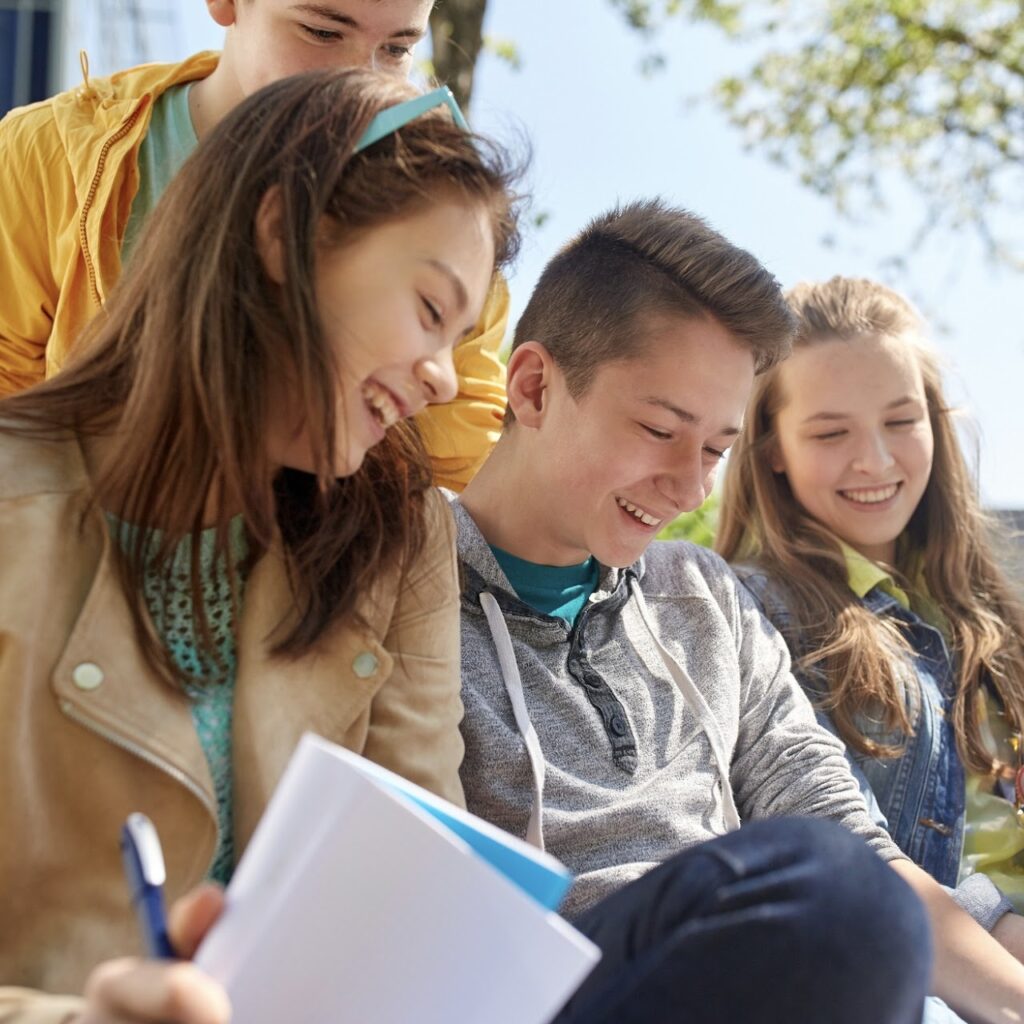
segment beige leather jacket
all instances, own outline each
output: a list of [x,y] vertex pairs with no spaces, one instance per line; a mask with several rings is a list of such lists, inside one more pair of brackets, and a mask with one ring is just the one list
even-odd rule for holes
[[[163,841],[168,873],[167,898],[172,900],[203,880],[215,849],[217,824],[213,786],[185,696],[160,682],[142,658],[112,562],[109,534],[100,511],[81,519],[91,484],[78,441],[44,442],[0,435],[0,895],[0,1022],[64,1022],[78,1007],[78,999],[43,993],[79,993],[88,972],[99,960],[140,951],[135,918],[128,904],[118,848],[119,829],[128,813],[140,809],[154,820]],[[455,801],[463,801],[457,772],[461,759],[457,582],[450,515],[438,493],[431,494],[429,547],[401,580],[384,579],[361,608],[371,628],[337,627],[309,654],[290,661],[270,658],[265,639],[291,607],[283,563],[272,550],[257,563],[249,579],[240,626],[233,729],[235,849],[242,852],[300,734],[312,729]]]

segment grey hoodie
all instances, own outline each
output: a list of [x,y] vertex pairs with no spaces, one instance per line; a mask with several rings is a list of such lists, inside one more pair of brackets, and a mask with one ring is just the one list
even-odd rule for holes
[[833,819],[861,836],[886,860],[903,857],[885,831],[872,822],[840,742],[817,724],[812,707],[791,674],[787,647],[728,567],[715,554],[683,542],[654,542],[641,560],[625,570],[602,568],[597,589],[572,628],[519,602],[471,517],[456,499],[453,503],[462,573],[462,656],[465,757],[461,773],[470,811],[517,835],[529,838],[563,861],[577,877],[562,912],[571,918],[681,850],[727,832],[744,820],[784,815],[808,815]]

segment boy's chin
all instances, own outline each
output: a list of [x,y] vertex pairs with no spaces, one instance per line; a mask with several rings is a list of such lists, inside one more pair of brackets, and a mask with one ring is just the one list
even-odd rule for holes
[[624,569],[635,563],[644,553],[650,542],[627,546],[622,544],[595,544],[591,552],[599,563],[610,568]]

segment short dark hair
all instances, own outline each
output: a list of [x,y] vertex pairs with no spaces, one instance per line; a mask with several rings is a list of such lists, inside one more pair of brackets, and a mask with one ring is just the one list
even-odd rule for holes
[[[595,219],[551,260],[543,272],[518,323],[512,349],[529,340],[542,342],[564,374],[570,393],[577,397],[588,388],[596,371],[604,363],[637,357],[643,353],[645,341],[644,320],[662,314],[713,318],[754,353],[757,372],[763,372],[788,354],[796,324],[775,277],[751,255],[728,241],[697,215],[655,199],[629,203]],[[506,424],[515,419],[509,410]]]

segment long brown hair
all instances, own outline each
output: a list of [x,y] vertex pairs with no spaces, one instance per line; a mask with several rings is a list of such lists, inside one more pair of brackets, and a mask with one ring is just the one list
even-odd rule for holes
[[[1024,725],[1024,612],[994,558],[989,539],[993,526],[980,508],[974,483],[960,446],[951,409],[944,398],[938,359],[920,340],[925,327],[915,309],[897,293],[873,281],[835,277],[826,283],[797,285],[786,297],[799,322],[796,348],[837,340],[853,345],[879,336],[903,341],[914,352],[921,371],[934,444],[933,467],[925,492],[897,545],[895,572],[906,578],[920,565],[928,592],[946,617],[956,670],[953,722],[961,759],[970,770],[987,774],[1004,768],[986,748],[980,732],[979,695],[986,680],[991,682],[1016,729]],[[855,722],[861,713],[882,721],[888,728],[909,736],[917,700],[916,677],[905,668],[911,649],[897,625],[868,611],[848,587],[846,565],[837,538],[799,506],[784,474],[772,471],[776,417],[783,403],[777,368],[756,381],[742,436],[729,456],[716,548],[728,561],[753,560],[784,588],[791,625],[785,630],[799,667],[817,672],[829,682],[823,702],[846,743],[870,756],[896,757],[901,747],[866,738]]]
[[[231,511],[242,509],[253,559],[282,537],[296,609],[274,636],[274,651],[294,656],[308,650],[330,625],[350,615],[381,573],[415,558],[424,540],[429,465],[415,428],[406,422],[391,428],[353,476],[334,479],[337,360],[322,337],[314,288],[317,251],[451,195],[490,213],[498,265],[510,257],[517,241],[508,159],[495,146],[458,128],[443,108],[427,113],[356,155],[352,150],[376,113],[417,93],[406,83],[362,70],[313,72],[274,82],[239,105],[197,147],[152,213],[124,275],[79,344],[79,357],[55,379],[0,404],[4,431],[47,437],[104,435],[107,448],[93,479],[94,500],[125,522],[163,529],[155,556],[148,529],[139,529],[117,565],[148,660],[170,680],[175,674],[145,615],[143,584],[147,555],[167,574],[174,549],[185,536],[192,536],[192,590],[197,633],[204,651],[216,660],[199,579],[199,534],[213,509],[220,556],[226,552]],[[282,379],[292,381],[306,414],[315,462],[315,475],[276,470],[265,453],[271,394]],[[280,190],[284,283],[273,285],[257,252],[255,223],[261,200],[274,186]]]

